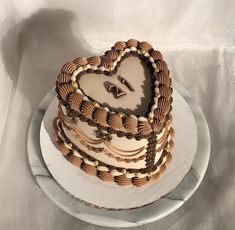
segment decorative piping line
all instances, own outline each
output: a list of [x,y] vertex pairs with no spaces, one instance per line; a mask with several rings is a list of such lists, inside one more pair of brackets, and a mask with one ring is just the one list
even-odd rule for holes
[[[99,166],[99,162],[98,161],[92,162],[88,162],[90,161],[84,158],[79,154],[79,151],[82,155],[83,154],[82,150],[79,150],[76,146],[77,150],[75,150],[73,144],[71,147],[69,144],[60,144],[61,142],[57,140],[54,141],[59,144],[59,148],[61,145],[66,148],[67,148],[68,152],[62,154],[71,162],[71,163],[78,167],[79,167],[85,172],[91,175],[97,176],[99,178],[104,181],[114,182],[122,186],[130,185],[131,184],[137,186],[142,186],[148,183],[148,182],[155,181],[159,178],[160,175],[164,173],[166,169],[166,165],[171,161],[172,156],[170,152],[166,152],[168,153],[163,157],[163,160],[159,164],[156,171],[151,173],[146,174],[142,174],[138,173],[137,174],[129,173],[127,169],[123,170],[121,174],[116,171],[115,174],[113,170],[109,172],[103,171],[99,171],[104,168]],[[73,151],[76,151],[81,157],[81,158],[73,154]],[[58,125],[55,131],[56,131],[57,134],[59,128]]]

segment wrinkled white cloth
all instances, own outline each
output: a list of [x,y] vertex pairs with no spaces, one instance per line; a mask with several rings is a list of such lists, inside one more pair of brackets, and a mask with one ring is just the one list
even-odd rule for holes
[[101,54],[117,41],[132,38],[149,41],[158,49],[162,51],[171,71],[171,76],[189,90],[194,98],[201,107],[207,119],[212,139],[212,147],[210,163],[205,177],[198,190],[186,204],[169,216],[154,223],[136,228],[137,229],[167,229],[172,230],[191,229],[195,230],[222,229],[231,230],[235,228],[235,134],[235,44],[235,2],[231,0],[199,0],[195,1],[179,0],[173,1],[151,0],[147,1],[135,0],[103,0],[97,1],[93,0],[83,1],[68,0],[48,1],[40,0],[30,1],[2,0],[0,10],[0,185],[0,229],[8,230],[15,229],[23,230],[32,229],[55,230],[74,229],[104,229],[80,221],[67,214],[50,201],[37,185],[31,174],[27,159],[26,141],[28,126],[32,115],[40,101],[53,86],[59,69],[63,63],[78,56],[84,56],[88,57],[94,54]]

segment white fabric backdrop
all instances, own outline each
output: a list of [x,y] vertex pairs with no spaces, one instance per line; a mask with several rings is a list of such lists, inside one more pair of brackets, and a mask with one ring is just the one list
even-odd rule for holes
[[66,61],[78,56],[89,56],[96,53],[101,54],[116,41],[131,38],[150,41],[155,47],[162,51],[169,65],[173,78],[182,84],[190,91],[205,113],[210,129],[212,141],[212,151],[208,170],[204,180],[195,195],[180,209],[166,218],[151,224],[135,229],[167,229],[171,230],[186,229],[209,230],[234,229],[235,223],[234,215],[235,209],[235,140],[234,136],[235,124],[235,105],[234,101],[235,91],[235,0],[201,0],[193,1],[181,0],[171,1],[155,0],[144,1],[138,0],[99,0],[78,1],[72,0],[63,1],[23,0],[2,0],[0,10],[0,185],[0,229],[8,230],[15,229],[25,230],[30,229],[56,230],[71,229],[104,229],[80,221],[66,214],[49,200],[36,184],[31,175],[27,160],[26,145],[26,135],[31,116],[40,101],[53,85],[60,66]]

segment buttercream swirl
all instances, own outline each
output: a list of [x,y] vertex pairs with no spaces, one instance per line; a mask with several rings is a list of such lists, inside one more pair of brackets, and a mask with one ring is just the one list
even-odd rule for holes
[[148,42],[144,41],[142,42],[141,42],[138,44],[138,48],[141,50],[148,52],[149,50],[153,48]]
[[73,62],[68,62],[64,64],[62,68],[62,71],[60,72],[66,72],[64,73],[72,74],[77,68],[76,64]]
[[158,60],[155,62],[158,69],[166,73],[168,73],[168,68],[166,62],[163,60]]
[[148,183],[147,177],[140,178],[136,177],[135,176],[132,180],[132,182],[135,186],[139,187],[145,185],[147,183]]
[[170,98],[172,93],[172,89],[171,88],[166,86],[162,84],[159,86],[159,90],[160,94],[161,95],[166,98],[169,99]]
[[132,179],[130,178],[128,178],[124,175],[119,175],[121,176],[116,176],[115,179],[114,179],[117,184],[121,186],[124,186],[132,184]]
[[107,52],[106,51],[105,55],[115,61],[118,57],[119,55],[119,53],[115,50],[111,50]]
[[125,42],[121,41],[119,41],[115,43],[114,48],[115,50],[119,51],[123,51],[126,46]]
[[161,109],[157,108],[154,112],[154,114],[155,118],[159,120],[160,122],[164,122],[166,117],[165,116],[165,115],[162,111]]
[[150,124],[146,121],[140,121],[139,123],[138,130],[141,135],[146,135],[150,133],[151,133],[152,129]]
[[169,100],[168,100],[164,97],[160,97],[158,101],[158,108],[160,108],[164,113],[168,110],[169,110],[170,105]]
[[131,116],[126,116],[124,119],[124,125],[125,129],[131,133],[135,134],[139,132],[138,131],[137,127],[138,123],[137,119],[136,119]]
[[80,167],[82,162],[83,162],[80,158],[74,155],[72,155],[69,157],[69,161],[74,165],[78,167]]
[[163,58],[162,54],[158,51],[153,49],[149,52],[152,57],[155,61],[160,60],[164,59]]
[[138,45],[138,41],[135,39],[129,39],[126,44],[128,48],[133,47],[135,47],[135,49]]
[[83,57],[79,57],[73,60],[73,61],[76,65],[78,67],[86,65],[88,63],[86,58]]
[[106,68],[110,67],[110,66],[112,63],[112,59],[109,57],[105,55],[101,56],[101,65]]
[[64,144],[63,142],[62,144],[58,146],[58,148],[63,155],[64,156],[66,156],[70,154],[70,151]]
[[94,112],[93,113],[93,117],[94,121],[98,123],[102,126],[108,126],[107,121],[106,123],[107,117],[107,111],[105,109],[101,108],[96,108]]
[[81,165],[81,169],[88,174],[95,176],[97,174],[97,170],[95,166],[90,165],[83,162]]
[[66,100],[68,95],[74,91],[74,89],[72,85],[68,84],[64,84],[60,86],[59,89],[59,93],[61,97],[65,100]]
[[57,79],[59,84],[68,83],[71,79],[71,75],[63,72],[61,73],[60,74]]
[[110,114],[108,117],[108,123],[113,129],[121,131],[124,129],[122,122],[122,118],[120,117],[116,114]]
[[101,58],[98,56],[95,56],[88,58],[87,61],[91,66],[99,66],[101,63]]
[[83,98],[81,94],[74,92],[76,93],[71,94],[68,101],[69,101],[69,104],[74,111],[80,112],[80,107],[83,101]]
[[92,119],[92,114],[95,108],[93,104],[91,104],[93,103],[89,101],[85,101],[81,104],[80,109],[80,110],[87,118]]
[[170,86],[171,82],[170,83],[170,79],[168,75],[168,74],[162,71],[161,71],[159,72],[158,73],[158,80],[160,84],[165,84],[168,88]]

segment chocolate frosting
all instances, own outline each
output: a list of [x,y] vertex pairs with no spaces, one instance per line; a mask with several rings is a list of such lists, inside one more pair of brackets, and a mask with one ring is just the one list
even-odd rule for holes
[[72,74],[77,68],[76,64],[72,62],[68,62],[64,64],[62,68],[62,72],[69,73],[67,74]]
[[63,73],[59,73],[61,74],[57,77],[59,78],[57,79],[59,84],[69,83],[71,79],[71,75],[67,73],[61,72]]
[[90,64],[92,66],[96,66],[96,67],[100,65],[101,63],[101,58],[98,56],[94,56],[87,59],[88,64]]
[[108,123],[106,122],[107,118],[107,111],[105,109],[101,108],[96,108],[94,112],[93,111],[93,115],[94,121],[102,125],[103,126],[108,126]]
[[81,94],[74,92],[76,93],[71,94],[69,97],[69,103],[71,107],[74,111],[80,112],[80,107],[83,101],[83,98]]
[[120,131],[124,130],[124,128],[122,122],[122,118],[120,117],[116,114],[110,114],[108,118],[108,124],[115,129]]
[[93,104],[91,103],[93,102],[87,101],[83,101],[80,107],[80,111],[88,118],[92,119],[92,114],[95,108]]
[[168,74],[162,71],[158,72],[158,80],[160,84],[163,84],[167,86],[168,88],[170,86],[171,82],[169,77]]
[[157,50],[153,50],[153,48],[150,52],[150,54],[153,58],[155,61],[160,60],[164,59],[163,58],[162,54],[158,51]]
[[110,67],[111,63],[112,65],[112,59],[110,57],[103,55],[105,56],[101,56],[101,65],[105,67],[106,68]]
[[121,41],[117,42],[116,42],[114,46],[114,49],[118,51],[123,51],[126,46],[125,42]]
[[78,67],[86,65],[88,63],[86,58],[83,57],[79,57],[73,60],[73,61],[76,65]]
[[145,135],[149,134],[152,130],[151,125],[146,121],[140,121],[139,124],[139,129],[138,130],[141,135]]
[[151,49],[152,49],[152,47],[148,42],[144,41],[142,42],[140,42],[138,46],[139,49],[140,47],[140,50],[143,50],[147,52]]
[[128,48],[133,47],[135,47],[135,49],[138,45],[138,41],[135,39],[129,39],[126,44]]
[[171,96],[172,92],[172,88],[171,87],[167,87],[167,86],[161,84],[159,87],[159,89],[160,95],[161,95],[166,98],[169,99]]
[[119,53],[118,52],[114,50],[111,50],[105,53],[107,57],[111,58],[113,61],[117,59],[119,55]]
[[70,84],[64,84],[60,86],[59,91],[60,96],[66,101],[67,100],[67,96],[74,91],[74,87]]
[[163,60],[157,60],[156,63],[158,69],[166,73],[168,73],[168,68],[166,62]]
[[124,119],[124,125],[125,129],[131,133],[138,133],[137,124],[138,126],[138,120],[134,118],[131,116],[126,116]]

